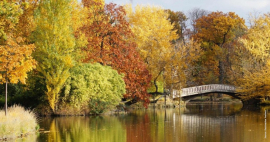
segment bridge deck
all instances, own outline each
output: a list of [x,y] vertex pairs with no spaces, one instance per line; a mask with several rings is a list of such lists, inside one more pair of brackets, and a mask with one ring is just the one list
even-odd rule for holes
[[175,91],[172,96],[174,98],[179,98],[181,94],[181,97],[183,97],[195,95],[209,93],[235,93],[236,88],[235,87],[231,85],[219,84],[210,84],[208,85],[196,86],[194,87],[184,88],[179,91],[180,90]]

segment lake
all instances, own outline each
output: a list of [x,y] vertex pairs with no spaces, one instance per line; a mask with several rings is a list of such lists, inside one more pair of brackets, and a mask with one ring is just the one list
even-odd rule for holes
[[44,129],[44,133],[42,133],[19,140],[18,141],[59,142],[266,142],[270,141],[270,112],[268,115],[268,108],[257,107],[242,108],[242,103],[226,103],[188,103],[185,108],[149,109],[134,110],[128,113],[123,113],[105,116],[88,116],[45,118],[40,118],[39,122],[41,129]]

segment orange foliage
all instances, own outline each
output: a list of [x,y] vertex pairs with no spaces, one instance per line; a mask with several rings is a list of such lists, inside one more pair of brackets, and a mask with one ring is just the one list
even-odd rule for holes
[[6,43],[6,45],[1,45],[0,48],[0,73],[1,71],[0,78],[0,82],[3,83],[5,82],[16,83],[19,81],[24,84],[25,84],[27,76],[27,72],[31,70],[35,67],[35,63],[36,63],[33,59],[31,55],[35,47],[33,44],[29,45],[19,45],[17,42],[21,43],[19,42],[23,39],[19,37],[15,41],[9,38]]
[[200,41],[204,52],[200,60],[200,70],[198,74],[205,78],[203,81],[200,81],[201,84],[210,83],[227,83],[227,80],[225,78],[227,72],[226,70],[230,69],[229,52],[230,48],[233,47],[230,43],[233,43],[237,38],[243,34],[246,28],[244,19],[240,17],[233,12],[225,13],[217,11],[219,12],[213,12],[196,20],[195,28],[197,32],[193,37],[196,41]]
[[237,31],[241,31],[246,28],[244,19],[240,17],[233,12],[225,13],[221,12],[217,11],[219,12],[212,12],[212,13],[202,17],[197,20],[196,23],[195,27],[197,28],[198,33],[193,36],[194,39],[203,41],[213,43],[221,47],[224,44],[232,40],[236,37]]
[[127,94],[124,95],[125,98],[132,98],[137,101],[141,101],[145,102],[145,107],[149,101],[149,96],[147,93],[147,89],[151,79],[150,75],[147,69],[145,64],[142,60],[139,54],[136,50],[136,44],[129,41],[126,39],[134,37],[128,23],[125,18],[125,12],[123,7],[112,3],[108,4],[107,3],[103,9],[102,3],[91,1],[83,0],[84,6],[88,8],[88,22],[85,26],[81,28],[83,33],[84,33],[88,39],[88,44],[87,48],[81,49],[86,53],[86,57],[83,62],[98,62],[102,64],[111,66],[119,72],[125,75],[124,79],[126,84]]

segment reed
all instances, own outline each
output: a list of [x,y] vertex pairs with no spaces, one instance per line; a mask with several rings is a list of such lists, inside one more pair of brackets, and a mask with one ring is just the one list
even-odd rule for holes
[[13,106],[8,108],[8,114],[9,115],[5,116],[5,112],[4,110],[0,110],[0,140],[6,139],[10,139],[24,136],[28,134],[36,131],[38,126],[36,116],[32,111],[24,109],[23,107],[16,105]]

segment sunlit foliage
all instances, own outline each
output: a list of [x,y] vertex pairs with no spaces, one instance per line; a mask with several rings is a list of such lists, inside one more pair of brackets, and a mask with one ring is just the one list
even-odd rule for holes
[[167,65],[171,62],[171,59],[173,55],[174,50],[172,46],[172,41],[177,39],[178,37],[174,29],[174,25],[168,20],[168,13],[164,11],[161,7],[151,6],[143,6],[137,5],[134,10],[131,5],[126,5],[125,8],[127,12],[128,22],[130,23],[132,30],[134,34],[134,38],[129,39],[137,44],[137,49],[140,53],[150,72],[151,73],[153,82],[156,87],[156,93],[158,89],[156,83],[158,81],[163,81],[162,76],[165,70]]
[[[9,2],[5,0],[0,2],[0,59],[0,83],[6,83],[6,97],[7,95],[7,83],[18,83],[19,81],[24,84],[26,83],[27,73],[32,70],[35,66],[36,62],[31,55],[35,47],[33,44],[28,44],[25,42],[26,38],[21,36],[18,31],[20,31],[18,24],[20,16],[25,12],[21,6],[21,5],[14,2]],[[5,109],[7,109],[7,99],[6,101]],[[22,3],[23,6],[28,3]]]
[[73,21],[71,5],[76,1],[68,0],[41,0],[38,8],[35,13],[36,30],[33,35],[33,39],[37,48],[35,54],[35,58],[38,62],[37,70],[45,80],[47,92],[46,90],[46,94],[51,108],[54,112],[57,108],[56,107],[58,102],[59,96],[59,92],[66,80],[70,76],[69,70],[74,64],[74,50],[75,44],[74,29],[71,28],[75,21]]
[[269,77],[270,75],[269,71],[270,65],[270,58],[269,54],[270,42],[269,35],[270,37],[270,17],[269,15],[266,15],[262,16],[257,19],[253,19],[254,21],[254,25],[248,30],[247,37],[240,40],[245,48],[253,55],[252,59],[248,61],[244,61],[242,62],[247,62],[252,65],[254,63],[261,66],[259,68],[257,67],[250,70],[251,69],[244,69],[243,74],[244,72],[244,76],[243,78],[238,80],[239,82],[240,87],[238,91],[241,92],[245,99],[253,98],[259,96],[265,98],[263,99],[267,99],[268,96],[269,98],[270,81]]
[[204,52],[198,64],[203,72],[205,72],[204,77],[206,77],[202,83],[227,83],[227,80],[225,80],[226,69],[225,65],[228,60],[227,54],[229,49],[233,47],[227,45],[235,40],[244,33],[246,28],[244,19],[240,17],[233,12],[225,13],[217,11],[218,12],[213,12],[198,19],[197,18],[195,26],[197,33],[193,36],[194,40],[198,41],[202,43],[201,45]]
[[[123,95],[126,92],[125,87],[125,83],[123,79],[124,76],[117,73],[117,71],[108,66],[103,66],[97,63],[93,64],[88,63],[84,63],[84,64],[76,66],[71,69],[71,76],[67,80],[64,87],[63,92],[64,95],[62,100],[64,103],[68,103],[72,105],[80,108],[84,107],[88,107],[90,104],[90,110],[94,110],[95,106],[99,106],[98,113],[94,113],[96,114],[101,113],[104,109],[112,108],[119,104]],[[102,104],[102,106],[99,105]]]
[[106,6],[102,7],[103,3],[91,1],[84,0],[84,5],[88,10],[87,23],[81,29],[88,39],[88,43],[87,47],[82,49],[86,56],[83,62],[96,62],[100,63],[104,65],[112,66],[112,68],[125,75],[124,78],[126,85],[126,89],[127,91],[124,97],[127,98],[145,102],[145,107],[149,101],[149,97],[147,93],[147,88],[149,84],[151,78],[145,64],[142,60],[139,54],[136,49],[136,44],[133,42],[126,39],[133,39],[133,34],[130,28],[129,24],[126,20],[126,13],[123,7],[112,3],[104,5]]

